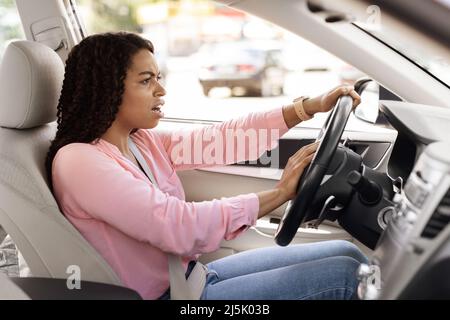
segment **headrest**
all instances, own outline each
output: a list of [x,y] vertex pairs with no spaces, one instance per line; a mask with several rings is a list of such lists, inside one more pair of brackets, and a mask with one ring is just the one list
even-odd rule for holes
[[8,128],[24,129],[38,126],[46,124],[55,120],[58,101],[64,77],[64,65],[60,57],[51,49],[43,44],[27,41],[16,41],[9,44],[4,54],[3,59],[0,65],[0,126]]

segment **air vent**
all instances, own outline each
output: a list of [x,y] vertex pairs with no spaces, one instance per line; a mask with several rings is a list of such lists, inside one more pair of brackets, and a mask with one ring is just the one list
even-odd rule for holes
[[447,225],[450,221],[450,189],[449,189],[437,207],[435,211],[428,222],[421,235],[422,237],[432,239],[436,237]]

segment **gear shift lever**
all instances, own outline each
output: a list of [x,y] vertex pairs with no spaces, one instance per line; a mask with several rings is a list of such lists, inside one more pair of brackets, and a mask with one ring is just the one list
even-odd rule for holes
[[381,201],[383,193],[381,187],[377,183],[370,180],[363,176],[359,171],[353,170],[347,176],[347,180],[350,185],[358,192],[360,200],[366,205],[372,206],[377,204]]

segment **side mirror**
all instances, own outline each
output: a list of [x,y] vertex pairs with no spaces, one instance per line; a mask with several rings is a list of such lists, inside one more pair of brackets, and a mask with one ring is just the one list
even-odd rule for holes
[[369,78],[361,78],[354,83],[355,90],[361,97],[361,102],[359,106],[354,110],[354,114],[358,119],[375,124],[377,121],[379,114],[379,97],[380,87],[376,82]]

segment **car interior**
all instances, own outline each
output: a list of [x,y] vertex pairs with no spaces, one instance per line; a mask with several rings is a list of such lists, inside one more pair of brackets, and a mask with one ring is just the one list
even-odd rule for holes
[[[201,201],[270,189],[278,181],[290,156],[303,146],[314,141],[321,142],[317,154],[300,181],[295,199],[273,211],[236,239],[223,241],[220,250],[199,257],[203,263],[251,249],[277,245],[289,245],[339,239],[355,243],[369,258],[370,262],[358,269],[359,299],[450,299],[450,281],[447,277],[450,263],[450,143],[447,132],[450,121],[450,25],[450,6],[431,1],[425,9],[418,1],[394,1],[395,5],[388,1],[328,0],[221,0],[215,2],[269,21],[311,42],[361,70],[367,75],[355,82],[355,89],[361,95],[362,104],[352,111],[352,99],[342,97],[320,127],[296,126],[281,138],[278,145],[257,161],[178,172],[189,201]],[[45,157],[56,130],[56,109],[64,75],[64,62],[71,48],[88,35],[74,0],[15,0],[26,39],[12,41],[7,46],[0,64],[0,226],[17,247],[20,275],[14,276],[0,275],[0,299],[141,299],[138,293],[125,287],[109,265],[62,214],[49,188],[44,166]],[[394,35],[399,35],[440,58],[440,66],[424,65],[419,58],[410,56]],[[213,124],[217,121],[165,118],[155,130],[170,131]],[[82,270],[82,290],[72,290],[67,287],[70,265]],[[369,6],[375,3],[381,9],[383,29],[368,25]],[[435,15],[439,24],[421,25],[414,19],[425,11]],[[385,37],[386,29],[394,32]]]

